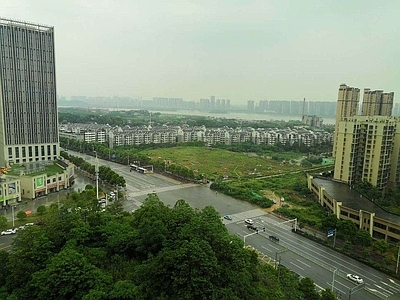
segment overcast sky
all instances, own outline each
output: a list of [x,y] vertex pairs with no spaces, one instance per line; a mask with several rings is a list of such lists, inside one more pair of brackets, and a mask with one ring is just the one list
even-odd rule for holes
[[146,0],[0,0],[0,17],[55,26],[57,89],[58,95],[115,96],[141,97],[146,100],[155,97],[182,97],[186,101],[194,101],[214,95],[218,98],[231,100],[232,104],[245,104],[249,100],[293,100],[336,101],[338,87],[342,83],[362,88],[380,89],[400,95],[400,1],[316,0],[237,1],[233,0],[162,1]]

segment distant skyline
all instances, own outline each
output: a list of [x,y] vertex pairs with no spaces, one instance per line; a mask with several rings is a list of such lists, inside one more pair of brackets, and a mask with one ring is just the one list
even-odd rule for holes
[[317,1],[269,1],[205,0],[201,1],[107,0],[75,0],[65,1],[43,0],[2,0],[0,17],[53,26],[55,30],[57,93],[63,96],[116,96],[148,99],[154,97],[180,97],[187,101],[197,101],[201,98],[208,98],[212,95],[221,99],[230,99],[232,104],[245,105],[248,100],[289,100],[336,101],[339,86],[342,82],[355,87],[395,93],[395,101],[400,92],[400,55],[400,35],[397,29],[400,7],[400,1]]

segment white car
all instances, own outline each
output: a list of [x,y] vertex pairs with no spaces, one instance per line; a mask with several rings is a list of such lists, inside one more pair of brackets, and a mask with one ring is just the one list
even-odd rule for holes
[[347,274],[347,278],[359,284],[362,284],[363,283],[363,279],[357,275],[351,274]]
[[245,223],[251,225],[255,224],[253,223],[255,222],[251,219],[245,219]]
[[13,229],[9,229],[4,231],[3,232],[2,230],[1,235],[9,235],[17,233],[15,232],[17,231]]

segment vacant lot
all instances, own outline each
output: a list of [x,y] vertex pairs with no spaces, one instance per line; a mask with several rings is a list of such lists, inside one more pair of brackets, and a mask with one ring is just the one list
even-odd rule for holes
[[219,149],[200,147],[174,147],[174,148],[147,150],[145,154],[155,160],[165,160],[178,165],[185,166],[190,169],[199,174],[220,175],[225,175],[231,178],[236,178],[252,176],[263,176],[290,172],[302,169],[301,167],[277,161],[269,157],[259,156],[252,153],[237,153]]

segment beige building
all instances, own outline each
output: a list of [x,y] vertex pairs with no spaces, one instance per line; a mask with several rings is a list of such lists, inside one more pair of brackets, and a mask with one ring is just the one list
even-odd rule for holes
[[400,240],[400,216],[387,212],[362,195],[358,194],[355,190],[350,188],[348,185],[323,178],[315,178],[312,176],[308,176],[308,188],[317,198],[321,206],[325,207],[335,214],[338,219],[345,220],[349,220],[355,223],[359,229],[367,231],[373,238],[382,239],[391,243],[398,243]]
[[21,191],[20,182],[19,178],[15,178],[4,174],[0,176],[0,202],[2,206],[10,205],[21,201]]
[[381,90],[370,91],[367,87],[364,91],[361,115],[366,116],[391,116],[393,108],[394,94],[393,92],[385,93]]
[[[351,117],[357,115],[359,102],[360,89],[348,86],[345,84],[341,84],[339,88],[338,95],[335,128],[335,132],[333,150],[332,156],[336,158],[337,148],[337,135],[339,123],[344,117]],[[341,149],[338,150],[341,151]]]
[[[353,186],[357,183],[365,180],[382,190],[388,185],[390,179],[395,180],[396,176],[389,176],[397,173],[400,130],[400,120],[393,117],[379,116],[367,117],[369,116],[353,116],[355,117],[344,118],[338,122],[336,136],[337,140],[336,145],[338,150],[336,154],[334,174],[334,179],[347,183],[349,186]],[[396,164],[391,160],[396,160]],[[398,151],[395,154],[394,150]]]

